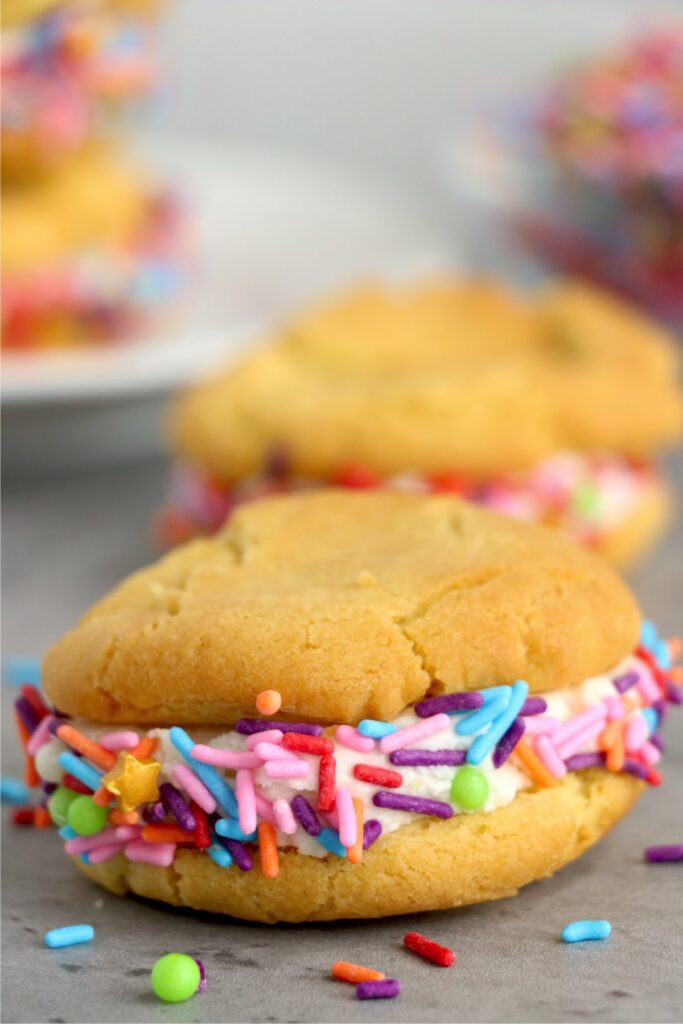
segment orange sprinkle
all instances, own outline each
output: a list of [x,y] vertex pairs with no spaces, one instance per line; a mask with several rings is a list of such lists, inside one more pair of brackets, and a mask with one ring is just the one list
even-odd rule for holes
[[557,782],[557,778],[550,773],[543,763],[532,749],[527,741],[521,738],[514,749],[514,753],[519,759],[526,770],[534,782],[541,786],[546,787],[554,786]]
[[140,814],[136,811],[125,813],[117,809],[112,809],[108,815],[108,823],[114,826],[134,825],[138,823],[140,819]]
[[609,751],[615,743],[620,727],[620,722],[616,720],[607,724],[598,737],[597,743],[598,749],[604,752]]
[[99,744],[85,736],[72,726],[65,723],[57,728],[56,733],[59,738],[69,746],[83,755],[99,767],[109,772],[116,764],[117,756],[111,751],[107,750]]
[[282,704],[282,698],[280,693],[275,690],[264,690],[258,694],[255,700],[256,708],[260,714],[267,716],[274,715],[279,711]]
[[676,636],[670,638],[668,642],[669,652],[672,661],[675,661],[681,655],[683,648],[683,642],[681,637]]
[[24,749],[26,748],[31,735],[23,720],[15,708],[15,714],[16,728],[21,742]]
[[621,726],[616,730],[615,739],[607,752],[606,765],[609,771],[618,772],[622,771],[625,756],[624,743],[624,733],[623,724],[614,722],[613,724]]
[[26,753],[24,775],[24,780],[27,786],[32,788],[40,785],[41,779],[36,769],[33,756]]
[[[363,802],[357,798],[353,798],[353,804],[355,812],[357,827],[357,836],[355,844],[347,850],[347,858],[350,863],[356,864],[361,863],[363,855],[363,842],[364,836],[363,831],[364,819]],[[364,980],[374,980],[372,979],[361,979]]]
[[34,809],[33,820],[34,827],[43,828],[51,827],[52,821],[49,813],[45,807],[38,806]]
[[150,824],[143,827],[141,833],[141,838],[147,842],[152,843],[193,843],[193,837],[192,833],[183,831],[179,827],[169,824]]
[[112,793],[103,786],[100,786],[92,795],[93,802],[100,807],[105,807],[112,801]]
[[670,681],[676,685],[680,685],[683,681],[683,667],[679,666],[675,666],[669,670],[669,675]]
[[150,758],[155,751],[158,743],[157,739],[153,737],[144,737],[135,748],[130,751],[131,755],[140,761]]
[[339,961],[332,964],[331,973],[335,979],[353,984],[357,984],[365,981],[384,980],[385,976],[382,972],[360,965],[349,962]]
[[273,825],[267,822],[261,822],[258,824],[259,846],[262,872],[264,877],[271,878],[277,877],[279,873],[279,860],[276,839],[276,834]]

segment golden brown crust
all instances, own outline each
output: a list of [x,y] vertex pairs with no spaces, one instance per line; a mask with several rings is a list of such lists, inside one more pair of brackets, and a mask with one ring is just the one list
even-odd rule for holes
[[387,492],[318,491],[267,499],[240,508],[217,537],[193,542],[129,578],[102,600],[46,655],[43,672],[44,689],[59,710],[95,721],[161,724],[226,724],[254,712],[254,697],[266,687],[281,691],[283,715],[322,721],[355,723],[365,717],[389,719],[428,693],[481,688],[525,678],[534,692],[575,685],[616,665],[637,643],[639,615],[631,594],[605,562],[556,531],[524,525],[449,497],[427,497]]
[[295,320],[236,368],[229,367],[181,397],[170,418],[174,452],[227,485],[262,468],[274,444],[287,446],[295,474],[326,481],[349,462],[360,463],[384,477],[409,470],[428,472],[460,471],[480,478],[527,467],[560,450],[604,451],[645,457],[681,432],[683,405],[675,380],[674,347],[662,329],[620,301],[585,286],[570,283],[554,287],[533,301],[481,282],[447,283],[405,292],[377,288],[355,292]]
[[416,821],[377,841],[358,866],[333,856],[321,860],[290,851],[280,852],[280,875],[275,879],[263,878],[257,858],[252,872],[218,868],[207,855],[191,851],[179,851],[171,867],[163,868],[127,861],[121,856],[98,866],[85,866],[76,858],[76,866],[95,881],[117,894],[131,892],[167,903],[269,923],[376,917],[449,908],[514,895],[520,886],[551,875],[596,842],[631,808],[645,786],[634,777],[594,769],[569,775],[554,788],[522,792],[510,804],[493,812],[459,815],[445,822],[432,819]]

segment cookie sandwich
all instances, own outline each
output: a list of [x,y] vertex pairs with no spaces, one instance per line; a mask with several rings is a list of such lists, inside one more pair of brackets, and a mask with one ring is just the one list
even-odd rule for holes
[[46,805],[76,866],[112,893],[134,893],[178,905],[267,922],[373,917],[457,906],[512,895],[520,886],[552,874],[596,842],[630,809],[647,784],[659,783],[660,725],[670,702],[680,702],[674,647],[641,619],[631,594],[607,563],[558,532],[525,525],[447,496],[332,491],[269,498],[238,510],[221,533],[176,549],[156,564],[130,577],[92,608],[43,660],[43,685],[54,711],[28,689],[17,705],[30,765],[46,790]]
[[380,287],[353,292],[295,319],[236,367],[226,368],[182,396],[171,413],[170,443],[177,468],[159,530],[167,543],[217,529],[234,506],[261,494],[326,485],[459,495],[525,521],[558,526],[615,561],[625,562],[642,553],[663,528],[667,507],[666,487],[654,461],[658,452],[680,434],[683,404],[675,379],[675,360],[671,339],[653,323],[618,300],[584,286],[564,283],[528,297],[482,281],[445,281],[408,291]]
[[180,296],[187,260],[182,220],[173,197],[116,154],[99,147],[91,147],[58,170],[37,180],[9,185],[2,190],[2,345],[4,349],[52,348],[116,340],[162,319]]

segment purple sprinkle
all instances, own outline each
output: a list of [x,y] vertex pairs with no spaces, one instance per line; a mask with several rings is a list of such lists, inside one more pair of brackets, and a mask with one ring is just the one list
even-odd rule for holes
[[404,749],[392,752],[389,756],[391,764],[407,766],[462,765],[465,761],[466,751],[449,749],[443,750]]
[[669,711],[668,703],[664,700],[660,699],[652,702],[651,707],[658,713],[660,724],[664,721]]
[[653,733],[649,738],[650,743],[652,743],[662,754],[664,751],[664,746],[662,738],[659,733]]
[[382,980],[361,982],[356,987],[357,998],[363,1000],[389,998],[393,998],[399,995],[401,991],[401,987],[400,982],[396,979],[387,978]]
[[31,734],[35,731],[39,723],[39,719],[30,703],[24,696],[15,699],[15,707],[19,716],[26,727]]
[[683,697],[678,687],[668,680],[665,682],[666,698],[670,704],[681,705],[683,702]]
[[649,769],[639,762],[631,758],[625,758],[622,766],[621,771],[625,773],[631,774],[641,779],[646,780],[649,774]]
[[434,816],[444,819],[452,818],[454,812],[451,805],[441,801],[432,800],[384,791],[377,791],[373,797],[373,803],[378,807],[393,809],[397,810]]
[[633,670],[613,679],[613,684],[619,693],[624,693],[639,681],[639,674]]
[[673,844],[650,847],[644,851],[645,860],[650,863],[669,863],[683,861],[683,844]]
[[363,830],[363,849],[365,850],[369,849],[382,833],[382,827],[380,822],[375,819],[369,819],[364,823]]
[[164,820],[166,817],[166,810],[162,802],[157,802],[152,805],[144,808],[142,813],[143,819],[146,823],[157,823]]
[[309,835],[314,837],[320,834],[322,826],[314,810],[308,801],[302,795],[298,794],[292,799],[291,804],[292,810],[295,816],[303,828]]
[[202,992],[206,989],[207,985],[206,973],[202,961],[197,958],[194,958],[199,970],[200,974],[200,980],[196,992],[197,994]]
[[480,707],[483,703],[483,696],[476,691],[445,694],[419,702],[414,708],[416,714],[420,717],[429,717],[436,714],[473,710]]
[[[492,761],[494,768],[500,768],[507,760],[525,731],[525,724],[521,717],[517,717],[498,742],[493,752]],[[523,711],[523,706],[520,713],[520,715]]]
[[159,791],[163,805],[166,809],[175,819],[182,830],[186,832],[193,832],[196,826],[196,820],[194,815],[185,801],[177,788],[170,783],[166,782],[159,786]]
[[56,735],[58,728],[65,724],[67,724],[65,718],[53,717],[49,724],[48,729],[53,736]]
[[313,724],[303,723],[294,723],[260,719],[242,718],[235,724],[235,731],[244,735],[252,735],[256,733],[273,729],[285,732],[294,732],[314,736],[321,736],[323,731],[322,726]]
[[57,789],[57,784],[50,782],[43,781],[41,785],[43,792],[49,796]]
[[233,858],[238,867],[243,871],[250,871],[253,865],[251,857],[245,846],[240,841],[221,836],[215,833],[216,840],[224,845]]
[[564,761],[568,771],[578,771],[584,769],[603,766],[605,762],[605,754],[601,752],[594,753],[581,753],[573,755]]
[[526,698],[519,712],[519,717],[528,717],[543,714],[547,709],[547,703],[545,699],[541,697],[534,696]]

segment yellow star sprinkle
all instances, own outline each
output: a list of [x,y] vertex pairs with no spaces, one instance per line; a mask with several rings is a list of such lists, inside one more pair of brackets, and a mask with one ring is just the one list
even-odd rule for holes
[[116,796],[119,809],[124,813],[129,813],[142,803],[155,802],[159,796],[157,779],[161,766],[159,762],[152,760],[139,761],[130,753],[125,751],[119,754],[117,763],[101,780],[106,789]]

